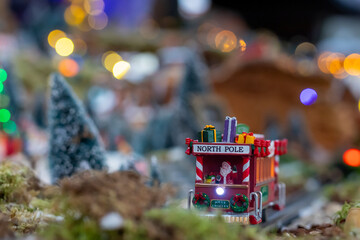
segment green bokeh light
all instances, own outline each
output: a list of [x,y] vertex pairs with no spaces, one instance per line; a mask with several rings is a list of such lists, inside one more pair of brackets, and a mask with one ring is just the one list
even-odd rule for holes
[[4,87],[3,83],[1,81],[0,83],[0,93],[3,91]]
[[4,123],[9,121],[11,116],[10,112],[6,109],[0,109],[0,122],[3,122]]
[[9,134],[15,133],[15,132],[17,128],[16,124],[15,122],[10,120],[10,121],[7,122],[3,124],[3,128],[6,133]]
[[0,69],[0,82],[4,82],[7,78],[7,73],[4,69]]

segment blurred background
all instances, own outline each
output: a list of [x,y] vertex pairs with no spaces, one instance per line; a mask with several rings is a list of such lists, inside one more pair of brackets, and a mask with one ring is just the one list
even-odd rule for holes
[[84,104],[99,130],[108,154],[108,165],[110,170],[133,168],[145,175],[157,176],[161,181],[174,183],[183,194],[193,185],[195,177],[194,159],[185,155],[185,137],[196,138],[198,132],[208,123],[223,131],[225,115],[236,116],[238,121],[249,125],[252,132],[265,134],[267,139],[289,138],[289,155],[282,157],[282,175],[289,187],[303,186],[308,178],[315,178],[322,182],[335,181],[356,173],[360,163],[359,140],[360,54],[360,2],[348,0],[289,1],[285,3],[274,1],[259,2],[248,1],[186,0],[3,0],[0,3],[0,119],[1,124],[0,147],[1,159],[9,158],[20,159],[34,168],[45,182],[49,182],[47,167],[48,139],[47,125],[48,83],[49,75],[56,71],[65,77]]

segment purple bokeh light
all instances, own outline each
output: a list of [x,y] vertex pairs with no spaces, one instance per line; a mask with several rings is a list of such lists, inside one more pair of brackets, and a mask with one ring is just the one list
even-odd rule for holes
[[314,103],[317,99],[317,93],[314,89],[308,88],[307,88],[303,90],[302,91],[300,95],[300,101],[305,105],[310,105]]

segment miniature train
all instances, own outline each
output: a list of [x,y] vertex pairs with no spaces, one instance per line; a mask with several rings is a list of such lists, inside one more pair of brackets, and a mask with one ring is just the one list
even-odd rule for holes
[[196,156],[196,176],[194,196],[191,200],[191,192],[189,196],[189,208],[190,206],[190,200],[195,208],[207,210],[202,213],[209,217],[215,216],[214,210],[222,210],[223,216],[227,222],[239,222],[245,224],[257,224],[262,222],[263,209],[267,207],[272,207],[277,210],[283,209],[285,205],[285,184],[278,182],[279,164],[279,156],[287,153],[287,140],[265,140],[263,135],[250,133],[247,125],[243,124],[237,124],[236,118],[225,117],[224,134],[217,130],[211,125],[206,125],[204,129],[199,134],[198,140],[186,139],[187,148],[186,154]]

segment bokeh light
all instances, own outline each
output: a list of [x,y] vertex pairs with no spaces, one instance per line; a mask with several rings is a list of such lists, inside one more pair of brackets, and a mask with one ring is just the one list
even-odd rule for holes
[[120,55],[113,51],[109,51],[105,53],[104,53],[102,57],[102,63],[103,65],[108,71],[112,72],[115,64],[120,61],[122,61],[122,59]]
[[50,46],[54,48],[57,41],[61,38],[67,37],[66,36],[66,34],[62,31],[57,29],[52,31],[48,34],[48,42]]
[[313,56],[316,52],[317,51],[315,45],[309,42],[302,42],[304,43],[300,43],[296,48],[294,53],[295,55],[300,57],[303,56]]
[[2,82],[6,81],[7,77],[7,73],[4,69],[0,69],[0,82]]
[[127,79],[128,81],[138,83],[143,81],[147,79],[147,77],[151,75],[156,73],[159,69],[160,64],[157,55],[156,55],[152,53],[139,53],[134,55],[129,59],[129,63],[131,67],[130,71],[127,74]]
[[90,15],[97,15],[103,12],[105,7],[104,1],[102,0],[85,0],[84,3],[84,10]]
[[107,25],[108,23],[108,19],[107,15],[103,12],[97,15],[90,15],[88,18],[88,22],[91,28],[95,29],[96,30],[100,30],[104,29]]
[[305,105],[310,105],[314,103],[317,99],[317,94],[315,90],[310,88],[309,88],[302,90],[302,91],[300,95],[300,101]]
[[56,42],[55,47],[56,52],[61,56],[68,56],[73,53],[74,49],[74,44],[71,39],[64,37],[66,38],[61,38]]
[[339,53],[333,53],[329,55],[326,60],[326,66],[328,70],[331,74],[334,74],[338,75],[344,72],[344,68],[343,68],[345,56],[343,54]]
[[0,109],[0,122],[3,122],[4,123],[10,120],[11,115],[9,111],[6,109]]
[[63,59],[59,62],[58,69],[61,74],[66,77],[73,77],[77,75],[80,69],[78,64],[75,60],[68,58],[67,59]]
[[230,31],[226,30],[224,30],[216,34],[215,41],[216,48],[223,52],[230,52],[236,48],[237,44],[237,39],[234,33]]
[[360,100],[359,98],[358,105],[358,109],[360,112]]
[[241,52],[242,52],[246,51],[246,46],[247,46],[245,41],[242,39],[240,39],[239,42],[239,48]]
[[80,6],[76,5],[71,5],[66,9],[64,14],[64,18],[67,24],[75,26],[81,24],[86,16],[86,13]]
[[190,17],[188,18],[196,17],[205,13],[210,9],[211,5],[211,0],[178,0],[178,2],[179,12],[185,17]]
[[10,121],[7,122],[3,124],[3,130],[8,134],[12,134],[16,132],[17,127],[15,122],[10,120]]
[[348,149],[343,155],[343,160],[345,164],[349,166],[356,167],[360,166],[360,151],[357,149]]
[[346,57],[344,63],[344,68],[345,70],[349,75],[356,76],[360,75],[360,55],[355,53]]
[[4,87],[3,83],[1,81],[0,83],[0,93],[3,91]]
[[117,62],[114,66],[113,69],[112,73],[113,72],[114,77],[118,79],[122,79],[130,69],[130,64],[128,62],[124,61],[119,61],[121,62]]
[[331,56],[331,52],[324,52],[320,54],[318,58],[318,66],[320,70],[324,73],[329,73],[329,71],[327,67],[327,59],[330,54]]

